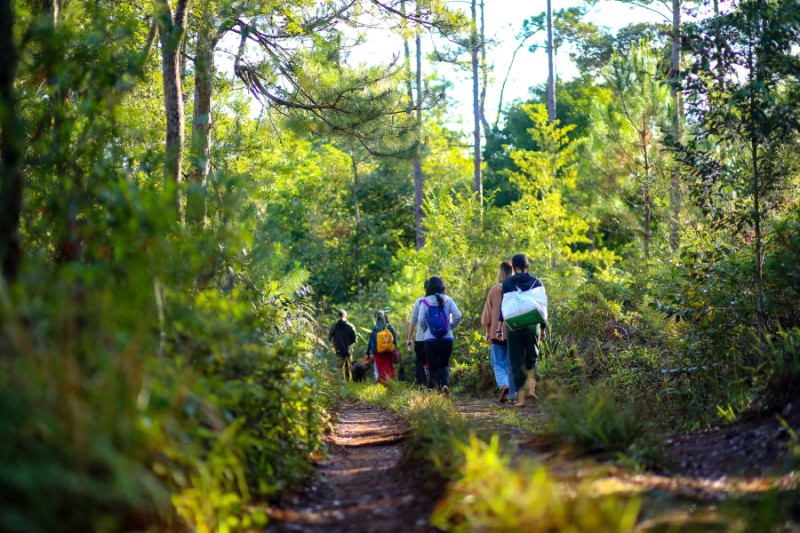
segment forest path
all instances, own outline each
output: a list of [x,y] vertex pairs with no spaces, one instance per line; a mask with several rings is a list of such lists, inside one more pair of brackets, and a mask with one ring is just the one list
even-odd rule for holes
[[283,532],[426,532],[437,530],[427,525],[434,506],[441,496],[441,487],[425,480],[421,469],[404,461],[402,443],[409,429],[386,411],[360,403],[351,403],[342,406],[334,432],[328,439],[329,454],[317,468],[315,476],[304,492],[290,497],[270,513],[273,522],[266,531]]
[[[666,439],[662,444],[673,465],[669,471],[639,472],[619,468],[593,457],[576,457],[563,447],[551,445],[540,433],[547,417],[542,401],[531,402],[524,408],[498,404],[494,398],[473,398],[454,395],[452,400],[462,414],[477,428],[499,435],[502,448],[515,459],[533,458],[548,467],[549,473],[561,483],[576,486],[590,483],[595,494],[639,495],[643,500],[637,531],[732,531],[737,520],[731,510],[741,519],[742,513],[751,514],[770,487],[791,496],[798,487],[798,476],[792,468],[776,470],[786,458],[778,449],[785,450],[788,438],[781,425],[774,420],[750,420]],[[316,474],[303,493],[287,497],[278,508],[272,510],[269,532],[437,532],[427,523],[435,505],[443,497],[444,487],[424,476],[421,467],[404,462],[403,444],[408,428],[385,410],[359,403],[342,405],[335,431],[328,439],[329,455],[318,465]],[[800,531],[796,520],[787,517],[786,531]],[[794,503],[788,510],[796,512],[800,504]]]

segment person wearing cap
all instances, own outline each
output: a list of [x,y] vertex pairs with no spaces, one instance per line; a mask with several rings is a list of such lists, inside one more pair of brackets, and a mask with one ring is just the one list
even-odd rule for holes
[[338,320],[330,329],[328,337],[333,344],[336,355],[342,358],[342,371],[344,379],[348,381],[352,381],[352,357],[354,345],[356,341],[356,331],[353,325],[347,319],[347,314],[344,309],[340,309],[338,313]]

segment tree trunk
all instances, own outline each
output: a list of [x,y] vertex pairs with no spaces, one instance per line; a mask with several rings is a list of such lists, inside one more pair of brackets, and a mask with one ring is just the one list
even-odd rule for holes
[[553,24],[552,5],[552,0],[547,0],[547,43],[548,65],[547,98],[548,118],[551,123],[556,120],[556,100],[554,54]]
[[644,173],[642,181],[643,217],[644,256],[649,260],[650,256],[652,207],[651,188],[652,179],[648,151],[647,153],[649,134],[646,124],[642,124],[642,129],[640,133],[640,146],[643,156],[643,171]]
[[361,249],[360,245],[361,241],[360,228],[361,228],[359,198],[359,184],[358,163],[356,159],[355,153],[351,150],[351,159],[353,178],[353,197],[355,224],[355,244],[354,257],[356,281],[356,300],[360,302],[360,297],[362,288],[361,271]]
[[[414,77],[411,68],[410,45],[404,36],[404,46],[406,78],[406,86],[409,103],[409,111],[414,110],[416,117],[416,124],[417,142],[422,143],[422,70],[421,39],[418,26],[416,32],[416,76],[417,96],[415,101],[413,90]],[[424,226],[423,195],[424,177],[420,155],[421,151],[419,145],[412,162],[414,187],[415,238],[415,249],[420,249],[425,245]],[[401,0],[401,11],[405,16],[405,1]],[[417,6],[417,15],[419,15],[419,6]]]
[[[415,222],[415,242],[417,250],[425,246],[423,198],[423,189],[424,177],[422,169],[421,155],[421,150],[419,147],[413,162],[414,188]],[[418,142],[421,144],[423,131],[422,126],[422,101],[423,97],[422,68],[421,35],[418,27],[416,35],[416,83],[417,93],[416,104],[417,136]],[[419,15],[419,3],[417,9]]]
[[471,4],[472,26],[470,46],[472,68],[473,102],[473,111],[474,123],[473,142],[474,154],[473,159],[474,165],[473,190],[477,195],[478,205],[482,207],[483,199],[483,187],[481,169],[481,114],[479,84],[479,47],[483,44],[479,42],[477,27],[477,8],[476,4],[477,0],[472,0]]
[[[682,136],[683,114],[682,94],[679,87],[679,78],[681,70],[681,0],[672,0],[672,43],[671,56],[672,68],[670,74],[672,85],[672,93],[675,104],[675,114],[673,118],[673,135],[675,142],[679,142]],[[674,165],[671,173],[670,186],[671,225],[670,236],[670,247],[673,252],[679,250],[679,232],[680,226],[679,222],[682,200],[681,181],[678,166]]]
[[764,343],[767,327],[767,321],[764,300],[763,270],[764,248],[763,238],[761,226],[761,214],[760,181],[758,161],[758,140],[753,132],[751,140],[751,154],[753,169],[752,184],[753,206],[753,221],[755,237],[756,295],[756,314],[760,340]]
[[22,205],[23,182],[21,169],[23,130],[21,122],[18,117],[14,87],[18,57],[13,38],[14,20],[13,0],[0,0],[0,50],[4,51],[0,56],[0,266],[5,282],[13,282],[18,278],[21,259],[21,248],[19,229]]
[[162,70],[166,127],[164,172],[165,178],[165,191],[177,193],[177,186],[181,183],[183,170],[184,122],[184,110],[181,77],[181,43],[184,36],[187,17],[189,0],[178,0],[174,15],[169,0],[156,0],[156,17],[158,21],[159,34],[162,51]]
[[484,1],[480,0],[480,26],[479,37],[481,45],[481,79],[480,108],[480,117],[482,122],[484,135],[488,138],[492,133],[487,119],[485,113],[485,103],[489,76],[487,60],[487,43],[485,35],[485,18]]
[[210,166],[210,153],[212,118],[212,95],[215,70],[214,59],[214,49],[218,39],[209,16],[209,9],[206,4],[203,9],[203,19],[205,23],[197,35],[195,55],[195,72],[194,107],[191,146],[191,168],[189,173],[190,187],[187,197],[187,221],[193,224],[202,225],[205,215],[205,192]]

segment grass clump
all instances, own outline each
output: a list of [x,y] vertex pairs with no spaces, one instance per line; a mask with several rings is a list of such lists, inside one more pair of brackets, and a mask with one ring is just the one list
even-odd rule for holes
[[495,434],[488,443],[471,434],[466,442],[459,443],[458,450],[464,457],[463,465],[447,496],[438,506],[431,519],[432,525],[447,531],[461,532],[474,531],[517,531],[540,532],[568,531],[601,533],[631,531],[636,523],[641,503],[640,499],[609,495],[599,496],[593,494],[588,484],[579,486],[577,490],[564,488],[551,477],[544,466],[528,461],[512,467],[510,457],[500,452],[499,438]]
[[549,412],[548,432],[559,440],[568,444],[579,454],[614,454],[625,463],[631,463],[636,466],[656,464],[661,461],[653,435],[633,406],[620,404],[603,385],[596,385],[582,395],[563,393],[553,396],[547,404]]

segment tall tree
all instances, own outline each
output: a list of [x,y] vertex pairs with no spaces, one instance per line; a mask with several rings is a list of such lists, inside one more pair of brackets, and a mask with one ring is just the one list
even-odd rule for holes
[[[623,3],[639,7],[657,14],[670,24],[669,34],[671,42],[671,64],[669,82],[672,86],[673,112],[671,135],[677,142],[681,137],[685,120],[681,93],[678,88],[681,71],[682,25],[682,11],[685,0],[617,0]],[[677,250],[679,245],[679,234],[683,184],[678,166],[672,168],[670,176],[670,245],[673,251]],[[589,4],[595,4],[597,0],[590,0]]]
[[[674,105],[672,128],[672,135],[676,142],[680,141],[683,129],[684,115],[682,96],[679,86],[681,67],[681,0],[672,0],[671,59],[670,80]],[[671,223],[670,246],[674,252],[679,248],[679,231],[682,196],[682,188],[679,168],[676,164],[671,171],[670,188]]]
[[605,106],[596,106],[592,136],[598,168],[609,174],[612,180],[625,183],[632,178],[635,189],[629,200],[640,212],[640,223],[644,257],[650,257],[652,237],[652,223],[665,170],[662,129],[668,124],[669,89],[662,81],[657,56],[647,41],[643,41],[624,54],[614,54],[605,75],[614,99]]
[[[225,15],[221,16],[214,10],[215,2],[207,1],[200,4],[196,18],[194,44],[194,89],[192,131],[189,163],[190,169],[188,174],[189,184],[186,209],[187,221],[194,223],[200,223],[204,216],[204,194],[211,165],[211,130],[213,121],[212,112],[212,103],[213,85],[215,74],[215,49],[218,42],[229,29]],[[219,17],[225,22],[217,23]]]
[[547,45],[548,67],[547,96],[548,117],[551,123],[556,120],[556,93],[555,88],[556,84],[555,61],[555,52],[553,32],[553,23],[552,0],[547,0],[546,18],[547,20]]
[[[422,249],[425,245],[424,210],[423,203],[424,176],[422,167],[421,145],[418,144],[413,161],[414,204],[415,216],[415,244],[417,249]],[[423,134],[422,112],[423,90],[422,59],[421,28],[418,23],[415,29],[416,87],[416,98],[414,107],[416,116],[416,131],[417,139],[421,143]],[[417,17],[420,13],[419,3],[417,4]]]
[[[479,90],[481,73],[480,61],[485,45],[481,38],[483,31],[479,32],[477,0],[471,0],[471,17],[470,50],[472,73],[473,111],[473,161],[474,165],[473,176],[473,191],[477,194],[479,206],[483,204],[483,189],[481,152],[481,129],[483,113],[481,103],[481,95]],[[483,5],[481,1],[481,21],[483,16]]]
[[177,186],[183,180],[183,157],[185,134],[185,126],[183,93],[181,73],[182,69],[182,60],[181,47],[185,33],[190,0],[177,0],[174,11],[169,0],[156,0],[154,17],[157,23],[161,47],[164,106],[166,121],[165,156],[164,163],[165,185],[166,190],[174,189],[177,193]]
[[697,200],[716,225],[739,231],[749,230],[753,256],[754,309],[759,330],[765,336],[768,325],[764,292],[763,268],[766,238],[771,217],[783,202],[783,193],[798,169],[796,156],[800,123],[800,60],[795,52],[800,43],[800,6],[794,0],[746,0],[735,6],[731,12],[705,21],[692,28],[689,34],[693,58],[684,83],[689,114],[698,120],[698,133],[684,142],[679,154],[684,165],[695,178],[693,184]]
[[23,180],[21,168],[23,132],[18,113],[14,84],[18,60],[18,56],[14,36],[15,15],[12,0],[0,0],[0,48],[4,51],[0,56],[0,271],[6,281],[14,281],[18,276],[21,257],[21,246],[19,234],[19,228],[22,205]]

